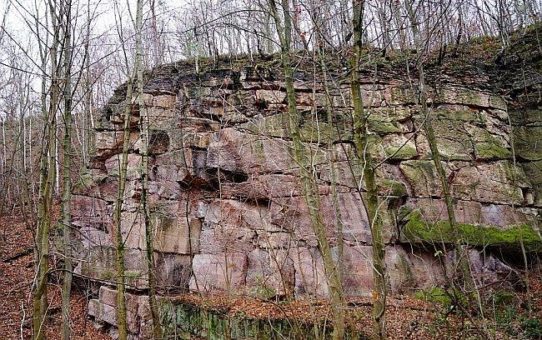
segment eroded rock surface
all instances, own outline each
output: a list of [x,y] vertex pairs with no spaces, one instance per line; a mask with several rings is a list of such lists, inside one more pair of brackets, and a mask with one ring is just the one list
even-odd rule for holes
[[[121,87],[105,109],[96,133],[96,151],[91,167],[78,184],[72,204],[73,224],[78,230],[78,273],[101,282],[114,281],[113,214],[122,141],[124,107],[131,105],[132,114],[127,182],[122,215],[122,233],[126,243],[127,280],[132,291],[147,289],[143,216],[141,212],[141,143],[137,122],[144,109],[150,116],[149,204],[154,231],[155,265],[160,292],[185,291],[211,292],[216,290],[267,297],[287,295],[323,297],[329,294],[323,264],[300,185],[299,168],[291,156],[292,145],[287,127],[285,86],[281,80],[261,75],[280,71],[270,69],[265,72],[246,67],[208,71],[196,76],[185,69],[169,64],[150,76],[144,89],[144,107],[140,108],[125,102]],[[496,281],[501,273],[514,270],[492,254],[492,250],[518,251],[522,241],[529,252],[542,249],[539,225],[542,206],[541,150],[531,143],[542,123],[539,111],[510,118],[505,100],[495,94],[451,83],[431,90],[430,113],[435,116],[435,129],[453,197],[456,216],[462,227],[462,243],[468,247],[473,271],[479,281]],[[413,87],[401,79],[388,80],[364,79],[362,87],[366,109],[370,114],[371,150],[377,157],[379,190],[386,246],[386,261],[392,294],[427,288],[443,283],[444,277],[436,249],[452,243],[441,187],[422,128],[423,122]],[[348,84],[329,85],[333,112],[327,111],[324,83],[301,71],[295,74],[301,134],[317,180],[322,212],[334,255],[338,256],[338,223],[342,224],[344,286],[347,296],[368,296],[372,290],[371,235],[352,143]],[[106,323],[115,324],[114,301],[108,288],[101,286],[99,300],[91,300],[89,314]],[[139,335],[144,319],[140,310],[147,302],[137,300],[129,303],[129,329]],[[511,148],[516,138],[516,160]],[[332,197],[335,184],[337,197]]]

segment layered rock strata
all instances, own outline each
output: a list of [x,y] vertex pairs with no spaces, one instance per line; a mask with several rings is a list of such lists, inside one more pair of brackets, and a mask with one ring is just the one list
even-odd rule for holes
[[[105,285],[115,281],[113,213],[116,194],[126,105],[131,107],[132,115],[126,189],[122,211],[122,235],[125,240],[127,279],[131,291],[144,291],[147,287],[147,265],[145,259],[145,231],[141,209],[141,144],[138,122],[143,109],[150,117],[149,203],[154,234],[155,268],[161,293],[191,291],[205,293],[219,291],[270,298],[275,296],[326,297],[328,292],[324,268],[300,185],[299,168],[293,160],[286,116],[287,107],[285,87],[276,68],[257,66],[214,69],[195,75],[186,64],[162,66],[149,75],[144,88],[144,108],[125,101],[124,87],[119,88],[104,110],[95,134],[95,154],[91,165],[78,184],[73,197],[73,224],[77,231],[78,274]],[[539,225],[542,208],[541,147],[525,142],[542,121],[539,114],[509,116],[506,102],[498,95],[456,83],[430,88],[430,111],[452,194],[461,241],[467,248],[476,280],[493,283],[514,272],[510,265],[492,253],[516,254],[522,249],[530,253],[542,249]],[[400,77],[388,81],[374,77],[363,79],[362,93],[369,120],[372,154],[377,156],[378,185],[383,219],[390,290],[396,294],[443,284],[446,258],[453,256],[446,246],[454,243],[439,182],[423,127],[423,120],[412,83]],[[364,190],[359,181],[359,166],[352,148],[349,85],[338,76],[326,84],[310,72],[297,71],[295,84],[301,134],[317,180],[323,216],[334,255],[338,255],[338,225],[342,225],[344,288],[348,296],[370,295],[372,283],[370,224],[364,206]],[[92,302],[91,314],[111,325],[107,310],[115,305],[104,300],[102,295]],[[137,307],[132,312],[131,332],[137,334],[145,321]]]

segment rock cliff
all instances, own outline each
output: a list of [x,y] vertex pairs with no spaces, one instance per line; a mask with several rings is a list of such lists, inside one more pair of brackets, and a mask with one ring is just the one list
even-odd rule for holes
[[[230,60],[203,67],[198,74],[190,63],[167,64],[148,73],[144,90],[144,109],[125,101],[125,88],[121,86],[105,107],[95,134],[95,154],[91,165],[78,184],[73,197],[73,224],[77,231],[78,274],[106,286],[115,277],[112,212],[116,195],[120,154],[122,150],[123,111],[129,104],[132,114],[127,184],[122,216],[122,230],[126,245],[127,280],[132,291],[146,290],[145,230],[140,209],[141,183],[141,162],[138,123],[140,111],[146,109],[150,117],[150,205],[154,236],[155,264],[160,291],[164,294],[191,290],[204,293],[218,290],[267,298],[276,296],[325,297],[328,291],[323,265],[300,186],[297,166],[293,161],[286,119],[286,93],[277,61]],[[515,277],[514,261],[521,263],[522,248],[529,254],[542,250],[539,222],[542,210],[542,113],[531,100],[529,106],[495,87],[492,93],[484,80],[467,82],[456,76],[430,86],[430,110],[452,193],[462,242],[469,250],[470,264],[477,281],[488,283]],[[379,210],[385,222],[386,261],[391,293],[396,294],[443,284],[447,260],[454,251],[444,251],[452,241],[444,202],[417,104],[416,81],[402,73],[365,71],[361,87],[370,124],[372,152],[377,155],[379,194],[383,202]],[[370,295],[372,284],[370,231],[352,150],[349,84],[339,68],[324,82],[316,65],[300,61],[295,76],[297,106],[303,117],[299,122],[302,138],[312,161],[312,173],[317,177],[328,238],[337,253],[337,223],[342,224],[344,286],[347,296]],[[90,314],[101,320],[114,325],[114,300],[109,289],[102,286],[100,298],[91,302]],[[139,334],[142,303],[134,302],[130,332]],[[331,174],[331,164],[337,168],[336,178]],[[332,194],[334,184],[338,192],[336,200]]]

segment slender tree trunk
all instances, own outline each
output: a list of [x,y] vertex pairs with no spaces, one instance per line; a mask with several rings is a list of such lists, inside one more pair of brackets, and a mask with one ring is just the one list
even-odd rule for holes
[[133,87],[132,80],[130,77],[127,82],[126,106],[124,114],[123,143],[123,148],[119,168],[118,188],[113,219],[115,230],[116,262],[115,260],[117,276],[116,289],[117,287],[117,325],[119,332],[119,340],[127,340],[127,316],[125,296],[126,286],[125,282],[124,243],[121,227],[122,207],[124,199],[125,188],[126,182],[128,153],[130,145],[130,136],[131,104],[131,100],[133,92]]
[[275,0],[268,0],[281,43],[281,57],[287,93],[289,130],[293,145],[293,154],[294,160],[299,167],[304,196],[308,207],[312,227],[318,241],[319,250],[323,259],[326,276],[330,291],[333,316],[333,339],[343,339],[345,331],[345,321],[344,298],[341,279],[338,267],[333,259],[329,242],[327,238],[325,225],[320,211],[321,207],[318,186],[314,177],[311,173],[309,160],[300,135],[299,124],[300,118],[297,109],[293,73],[290,56],[291,36],[292,27],[288,0],[282,0],[282,6],[284,17],[284,25],[282,25]]
[[383,236],[383,226],[381,217],[378,212],[379,202],[373,158],[368,149],[367,117],[364,111],[359,78],[359,71],[361,55],[363,31],[362,21],[363,15],[364,0],[353,0],[353,35],[354,39],[353,52],[351,59],[351,88],[353,107],[354,142],[356,151],[357,160],[362,169],[363,180],[366,188],[365,206],[371,229],[372,247],[373,273],[374,288],[372,293],[373,307],[373,328],[375,338],[382,339],[386,338],[385,323],[386,298],[387,294],[386,273],[384,258],[385,254]]
[[63,26],[64,32],[64,56],[63,60],[64,66],[64,76],[65,80],[64,89],[64,126],[62,171],[63,179],[62,208],[63,241],[64,259],[64,276],[62,294],[62,340],[70,340],[70,302],[72,279],[72,275],[71,232],[71,210],[70,206],[72,185],[70,173],[71,169],[71,158],[73,155],[71,143],[72,117],[72,95],[71,72],[72,53],[71,52],[71,13],[72,5],[71,0],[64,0],[62,5],[64,8]]
[[[342,260],[344,257],[344,229],[337,188],[337,166],[333,160],[336,159],[336,154],[333,142],[333,134],[330,134],[330,138],[327,142],[330,154],[328,164],[331,175],[331,183],[333,203],[335,214],[335,219],[337,234],[337,245],[338,251],[336,268],[339,282],[342,282],[343,277],[344,265]],[[333,125],[333,114],[334,110],[332,98],[330,94],[327,78],[327,71],[324,58],[324,51],[319,48],[318,53],[320,53],[320,65],[322,73],[326,98],[327,123],[330,129]],[[323,42],[320,46],[324,46]]]
[[[407,2],[407,11],[411,25],[414,42],[418,56],[417,68],[418,77],[419,102],[421,109],[421,113],[424,120],[424,128],[430,149],[434,165],[441,185],[449,221],[456,250],[454,261],[454,269],[458,266],[461,272],[461,280],[465,285],[468,291],[473,291],[473,283],[469,268],[468,259],[465,258],[458,231],[457,226],[452,195],[451,194],[447,176],[443,165],[436,138],[433,126],[432,116],[428,109],[423,58],[423,54],[424,48],[421,41],[415,12],[413,6],[413,1]],[[456,288],[461,288],[456,281],[457,273],[452,273],[451,282],[452,286]]]
[[87,0],[87,24],[84,51],[85,69],[84,92],[83,135],[83,155],[84,165],[88,164],[88,157],[91,153],[91,146],[93,145],[92,141],[93,135],[90,131],[94,128],[92,116],[92,92],[93,88],[91,80],[90,57],[90,28],[91,24],[90,9],[90,0]]
[[[47,280],[49,256],[49,232],[51,224],[51,210],[53,202],[53,195],[56,176],[55,156],[56,136],[56,115],[59,98],[59,83],[57,59],[58,41],[59,37],[55,9],[56,2],[49,2],[53,31],[53,41],[50,49],[51,69],[51,84],[49,110],[46,109],[47,101],[46,83],[47,75],[43,74],[42,83],[42,112],[45,120],[44,139],[40,167],[40,182],[38,216],[38,223],[36,235],[36,275],[33,287],[33,339],[40,340],[44,338],[43,325],[47,309]],[[46,70],[46,59],[42,56],[42,69]]]
[[147,264],[148,270],[149,296],[149,300],[153,325],[153,334],[155,339],[162,339],[162,332],[159,320],[158,306],[156,299],[156,285],[153,255],[153,229],[151,224],[148,204],[147,200],[148,188],[148,173],[149,151],[149,126],[148,113],[143,98],[143,88],[144,84],[143,73],[143,56],[142,35],[143,0],[137,0],[136,23],[136,57],[135,66],[137,77],[137,101],[140,111],[140,136],[142,145],[141,152],[142,159],[141,176],[142,188],[141,203],[144,216]]

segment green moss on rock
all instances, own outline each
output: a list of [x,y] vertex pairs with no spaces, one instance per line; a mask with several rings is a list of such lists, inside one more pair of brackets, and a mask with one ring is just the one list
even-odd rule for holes
[[410,144],[404,144],[406,145],[398,146],[389,146],[385,148],[386,156],[393,160],[400,160],[411,159],[417,156],[417,152],[416,147]]
[[456,125],[458,123],[465,122],[472,123],[476,124],[485,123],[484,119],[482,115],[480,115],[478,111],[468,110],[456,110],[442,109],[433,110],[436,116],[436,121],[445,120],[452,121],[456,121]]
[[471,127],[470,133],[472,135],[475,153],[477,159],[487,160],[502,159],[509,159],[512,155],[511,150],[507,148],[503,141],[498,139],[486,130],[478,127]]
[[396,122],[390,119],[386,119],[382,117],[374,116],[369,116],[368,122],[369,130],[378,134],[384,134],[399,133],[403,132],[398,122]]
[[405,184],[399,181],[384,178],[377,181],[378,190],[381,195],[397,197],[402,197],[407,195],[407,189]]
[[429,160],[410,160],[401,162],[400,166],[399,166],[407,181],[411,187],[414,195],[417,196],[436,196],[441,195],[440,184],[433,161]]
[[492,143],[483,142],[474,144],[477,159],[506,159],[511,157],[511,151],[499,145],[497,145]]
[[542,126],[538,127],[519,127],[514,129],[514,138],[516,150],[517,155],[522,158],[528,160],[534,161],[538,160],[542,160],[542,143],[539,141],[542,141]]
[[539,206],[542,207],[542,160],[540,161],[535,161],[522,164],[526,177],[528,178],[533,187],[534,201],[535,206]]
[[[510,226],[506,228],[501,228],[493,226],[468,224],[457,224],[457,232],[460,243],[476,246],[502,247],[520,250],[522,242],[527,251],[538,251],[542,250],[542,238],[540,234],[533,225],[527,223]],[[447,220],[443,220],[432,223],[425,220],[420,210],[416,209],[406,217],[407,221],[402,230],[402,237],[411,242],[434,243],[455,243],[453,230]]]

